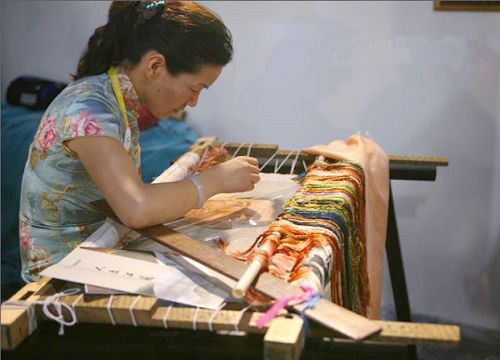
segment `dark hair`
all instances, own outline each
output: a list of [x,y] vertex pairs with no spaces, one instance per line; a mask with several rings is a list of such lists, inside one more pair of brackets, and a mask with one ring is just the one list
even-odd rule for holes
[[132,65],[136,65],[147,51],[156,50],[166,58],[168,72],[174,76],[180,73],[196,73],[202,65],[215,65],[224,66],[231,60],[233,51],[231,34],[222,21],[215,13],[200,5],[189,1],[181,1],[177,2],[165,1],[163,5],[159,6],[158,13],[152,17],[144,17],[144,2],[138,1],[113,1],[110,7],[108,15],[108,22],[95,30],[94,34],[89,39],[87,47],[78,64],[77,73],[73,75],[74,81],[83,77],[104,73],[112,66],[116,66],[125,61]]

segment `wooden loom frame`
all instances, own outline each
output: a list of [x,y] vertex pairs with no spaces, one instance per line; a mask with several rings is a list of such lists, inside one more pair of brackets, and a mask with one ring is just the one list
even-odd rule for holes
[[[422,342],[445,344],[457,344],[459,340],[459,330],[457,326],[408,323],[411,319],[398,233],[391,190],[386,248],[398,320],[405,320],[407,323],[379,321],[382,332],[369,338],[369,343],[387,343],[412,344]],[[280,318],[272,323],[264,338],[265,358],[297,358],[300,354],[301,343],[303,338],[302,320],[296,317],[291,319]],[[213,312],[204,309],[194,313],[194,308],[172,308],[168,320],[170,327],[188,328],[207,329],[212,326],[215,330],[225,331],[234,330],[235,318],[240,312],[236,310],[223,310],[210,321]],[[434,180],[436,176],[436,166],[447,166],[447,159],[440,157],[412,157],[390,156],[390,178],[394,180],[398,179],[413,180]],[[25,310],[15,309],[2,309],[2,349],[13,349],[27,334],[27,318]],[[85,295],[83,304],[78,303],[75,307],[80,322],[92,322],[109,323],[110,319],[105,307],[108,297]],[[159,305],[157,299],[143,298],[134,307],[133,311],[139,325],[150,326],[163,326],[162,319],[168,309]],[[60,286],[60,281],[45,279],[38,283],[28,284],[11,299],[18,300],[28,300],[42,299]],[[248,153],[249,145],[235,144],[224,144],[230,152],[240,148],[239,155],[247,154],[264,160],[275,153],[277,159],[281,160],[290,155],[290,151],[278,151],[277,145],[252,145]],[[136,296],[118,295],[113,303],[112,311],[118,324],[132,325],[129,308]],[[250,333],[263,333],[254,326],[258,314],[249,312],[240,320],[239,329]],[[318,325],[312,325],[311,335],[339,338],[339,334]],[[300,164],[303,159],[308,165],[315,157],[301,152],[297,158]],[[296,156],[291,156],[288,162],[280,169],[279,173],[290,173],[292,159]],[[415,346],[405,348],[406,353],[411,357],[416,357]],[[67,299],[70,304],[76,300],[76,295]],[[273,165],[269,164],[263,171],[272,169]],[[15,355],[17,351],[4,354]],[[296,169],[302,168],[297,164]]]

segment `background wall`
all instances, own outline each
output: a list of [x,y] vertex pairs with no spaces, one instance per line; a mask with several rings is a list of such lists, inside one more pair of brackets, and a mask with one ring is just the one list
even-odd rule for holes
[[[367,133],[390,154],[449,156],[449,168],[439,168],[436,182],[394,182],[394,192],[411,304],[414,312],[439,316],[452,321],[500,329],[500,152],[498,143],[500,128],[500,13],[480,13],[434,12],[431,2],[210,2],[204,3],[219,13],[231,30],[234,38],[235,57],[216,84],[201,97],[197,108],[189,110],[189,123],[201,134],[217,135],[221,141],[276,143],[283,149],[296,149],[346,138],[356,132]],[[1,68],[3,99],[7,84],[18,75],[30,74],[67,82],[93,28],[104,23],[109,2],[87,2],[2,1]],[[387,281],[384,291],[384,306],[391,307],[390,286]]]

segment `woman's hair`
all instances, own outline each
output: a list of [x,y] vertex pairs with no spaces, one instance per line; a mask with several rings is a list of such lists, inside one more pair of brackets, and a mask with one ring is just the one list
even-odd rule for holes
[[79,61],[76,74],[73,75],[74,81],[83,77],[104,73],[112,66],[116,66],[125,61],[133,66],[137,64],[145,53],[151,50],[156,50],[165,57],[169,73],[174,76],[180,73],[196,73],[202,65],[215,65],[224,66],[231,60],[233,51],[231,34],[222,21],[215,13],[200,5],[189,1],[174,2],[170,1],[114,1],[110,6],[107,24],[97,28],[90,38],[86,49]]

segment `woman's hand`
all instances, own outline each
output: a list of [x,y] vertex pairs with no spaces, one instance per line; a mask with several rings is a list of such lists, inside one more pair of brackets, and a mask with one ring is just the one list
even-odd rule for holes
[[218,187],[217,192],[228,193],[248,191],[253,189],[255,185],[260,179],[257,159],[245,156],[239,156],[225,162],[217,165],[205,172],[206,173],[217,182]]

